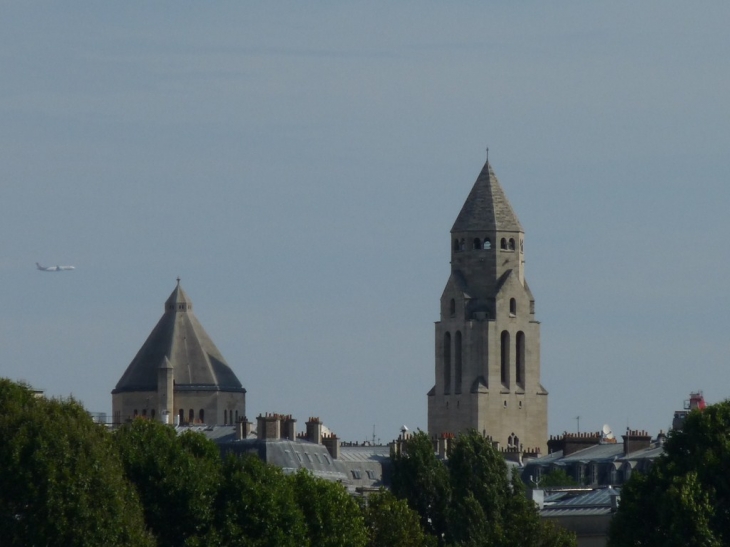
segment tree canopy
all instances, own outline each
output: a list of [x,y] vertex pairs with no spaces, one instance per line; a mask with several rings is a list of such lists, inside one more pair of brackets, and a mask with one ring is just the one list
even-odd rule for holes
[[0,536],[4,545],[85,546],[110,545],[146,546],[155,544],[150,535],[146,532],[139,497],[127,480],[118,454],[107,432],[92,420],[82,406],[72,399],[60,400],[36,398],[27,386],[0,379],[0,502]]
[[409,506],[420,514],[423,527],[443,546],[482,546],[493,545],[523,547],[539,546],[568,547],[576,544],[572,534],[541,521],[536,505],[526,497],[523,484],[517,475],[510,472],[504,458],[494,449],[489,441],[474,430],[457,437],[452,444],[446,465],[435,456],[431,441],[425,433],[419,432],[406,441],[403,452],[394,459],[393,493],[409,502]]
[[689,413],[681,430],[672,430],[665,444],[663,455],[657,459],[646,475],[634,474],[622,490],[619,508],[612,522],[609,544],[613,546],[711,546],[727,544],[730,540],[730,400]]
[[138,419],[120,428],[112,435],[121,455],[126,475],[136,487],[143,504],[146,523],[157,539],[159,546],[178,546],[193,538],[205,536],[213,523],[213,504],[219,488],[221,459],[217,447],[200,433],[186,432],[179,436],[173,428],[152,420]]

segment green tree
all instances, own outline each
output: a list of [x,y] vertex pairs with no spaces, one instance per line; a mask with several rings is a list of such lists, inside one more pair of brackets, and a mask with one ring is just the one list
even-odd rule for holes
[[381,489],[381,491],[369,496],[363,511],[369,538],[368,546],[373,547],[431,547],[437,545],[434,537],[424,533],[421,528],[419,515],[409,507],[406,501],[397,499],[391,492]]
[[297,501],[304,516],[308,537],[312,546],[323,547],[338,547],[347,545],[349,547],[359,547],[367,545],[367,533],[362,514],[358,505],[353,498],[341,484],[316,478],[306,470],[301,470],[290,478],[291,480]]
[[213,521],[213,505],[220,481],[221,460],[217,447],[200,433],[187,432],[179,436],[173,428],[151,420],[137,419],[120,428],[114,435],[128,479],[135,485],[142,501],[146,523],[157,539],[158,545],[170,547],[184,545],[208,534]]
[[539,488],[545,489],[553,487],[561,487],[580,486],[564,469],[555,468],[548,473],[542,476],[539,482]]
[[392,491],[396,497],[406,500],[409,506],[420,515],[422,528],[442,544],[447,530],[447,516],[451,495],[448,470],[435,454],[433,444],[426,433],[418,431],[405,442],[400,453],[393,457]]
[[297,503],[292,485],[279,468],[266,464],[253,454],[242,457],[230,456],[223,463],[223,478],[216,504],[216,539],[208,543],[229,546],[270,547],[306,547],[310,544],[307,536],[304,516]]
[[664,447],[664,454],[656,460],[647,475],[635,473],[622,490],[620,507],[612,522],[609,544],[613,546],[638,545],[678,545],[703,546],[726,545],[730,540],[730,400],[690,413],[680,430],[672,431]]
[[[414,435],[406,444],[402,455],[394,459],[393,490],[396,495],[408,501],[410,507],[419,512],[424,527],[443,545],[474,546],[494,545],[522,547],[567,547],[575,545],[574,535],[540,520],[536,505],[525,496],[524,485],[516,473],[511,474],[503,457],[493,448],[491,443],[474,430],[457,437],[451,444],[447,467],[435,457],[432,442],[422,433]],[[435,521],[441,528],[433,527]]]
[[83,407],[72,399],[60,400],[36,398],[26,386],[0,378],[0,538],[3,545],[86,546],[153,545],[152,537],[145,530],[141,505],[133,487],[125,479],[122,465],[108,432],[93,422]]

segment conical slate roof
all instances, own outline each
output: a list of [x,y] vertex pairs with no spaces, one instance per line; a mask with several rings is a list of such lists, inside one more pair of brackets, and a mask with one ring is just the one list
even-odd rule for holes
[[176,391],[189,391],[193,390],[246,392],[240,382],[202,326],[192,311],[192,303],[181,287],[179,283],[165,303],[165,312],[119,381],[112,393],[136,391],[157,391],[158,368],[172,368]]
[[451,232],[480,231],[508,231],[523,232],[522,227],[488,161],[487,161],[477,179],[452,228]]

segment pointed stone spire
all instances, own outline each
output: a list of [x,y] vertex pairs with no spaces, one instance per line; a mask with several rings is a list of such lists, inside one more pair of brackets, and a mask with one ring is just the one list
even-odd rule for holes
[[452,228],[451,232],[460,232],[477,231],[481,232],[490,231],[523,232],[521,225],[488,161],[487,161],[477,179]]
[[192,310],[192,302],[180,285],[180,279],[178,276],[177,281],[177,285],[168,298],[165,303],[165,312],[186,311]]

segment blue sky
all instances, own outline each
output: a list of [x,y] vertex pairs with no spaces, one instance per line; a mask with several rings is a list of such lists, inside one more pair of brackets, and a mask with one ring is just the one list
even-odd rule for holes
[[[75,395],[91,410],[111,411],[111,390],[159,318],[177,275],[196,306],[194,311],[248,390],[248,413],[284,412],[303,420],[316,414],[345,440],[395,436],[400,425],[426,428],[426,393],[433,384],[433,324],[449,269],[449,230],[489,151],[491,162],[526,231],[526,272],[542,323],[542,382],[550,392],[549,432],[580,429],[666,428],[690,390],[703,389],[710,403],[729,397],[727,295],[730,185],[728,179],[730,68],[727,3],[615,2],[602,4],[574,2],[355,3],[3,3],[0,21],[0,281],[0,375],[25,380],[53,395]],[[76,265],[72,273],[46,274],[34,270],[34,262]]]

